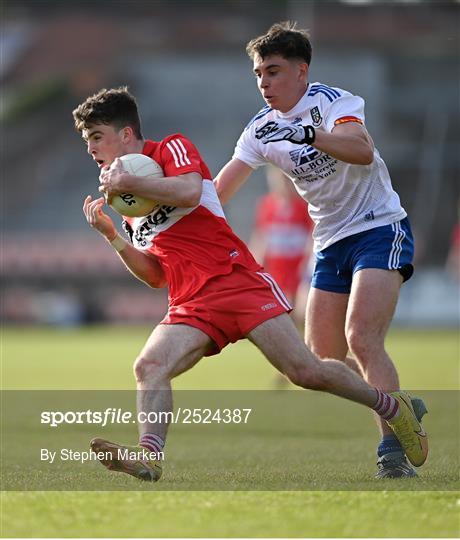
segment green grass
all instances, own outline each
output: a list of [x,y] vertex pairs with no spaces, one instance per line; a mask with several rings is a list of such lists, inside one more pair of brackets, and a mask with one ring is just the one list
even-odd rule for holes
[[[11,434],[1,464],[9,464],[3,479],[6,487],[16,484],[16,491],[2,492],[2,537],[15,537],[213,537],[457,537],[459,531],[458,461],[458,401],[454,390],[458,388],[458,337],[455,332],[391,332],[387,348],[397,364],[403,387],[420,390],[430,403],[430,412],[425,421],[431,437],[431,455],[418,480],[376,483],[372,479],[377,434],[365,409],[329,396],[304,392],[266,392],[226,393],[227,399],[250,403],[255,413],[245,432],[243,426],[213,426],[209,431],[173,425],[168,444],[168,463],[160,484],[141,484],[129,477],[109,474],[96,463],[80,468],[66,464],[14,468],[14,464],[28,458],[26,438],[47,436],[27,423],[26,411],[36,409],[40,394],[30,394],[17,416],[6,418],[4,429]],[[7,329],[2,332],[2,383],[4,389],[110,389],[133,390],[131,364],[150,330],[143,328],[101,328],[79,330]],[[208,358],[176,381],[180,402],[219,402],[223,395],[210,389],[266,390],[273,385],[274,370],[247,341],[225,349],[219,357]],[[91,434],[87,425],[77,429],[63,428],[55,440],[66,439],[69,447],[82,448]],[[97,400],[95,393],[67,392],[64,396],[69,409],[80,399]],[[62,486],[78,489],[119,491],[56,491]],[[209,392],[186,393],[186,389],[205,389]],[[19,491],[31,487],[54,491]],[[126,433],[135,433],[132,425]],[[299,419],[299,407],[304,411]]]
[[9,493],[4,496],[4,513],[10,518],[4,533],[9,536],[24,537],[86,537],[242,537],[374,537],[452,537],[458,534],[458,498],[453,493],[419,492],[414,493],[398,492],[369,493],[365,492],[177,492],[155,493],[129,492],[94,493],[56,492]]
[[[132,373],[132,363],[150,332],[149,328],[129,327],[98,327],[94,328],[61,330],[34,328],[20,328],[4,330],[2,348],[3,364],[2,368],[3,388],[16,389],[135,389]],[[459,389],[459,362],[460,354],[458,333],[454,331],[425,331],[391,331],[387,344],[387,349],[397,365],[402,387],[409,389],[442,390]],[[177,389],[266,389],[271,387],[274,370],[255,347],[245,340],[224,349],[219,356],[204,358],[197,366],[174,381]]]

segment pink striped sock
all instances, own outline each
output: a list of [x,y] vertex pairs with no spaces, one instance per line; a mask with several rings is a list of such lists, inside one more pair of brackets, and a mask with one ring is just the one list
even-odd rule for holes
[[372,408],[375,412],[385,420],[390,420],[394,418],[397,414],[399,409],[399,404],[397,400],[387,393],[383,392],[378,389],[375,389],[377,393],[377,402]]
[[155,434],[151,433],[147,433],[142,435],[139,442],[139,445],[149,450],[149,451],[157,453],[162,452],[165,444],[165,441],[159,436]]

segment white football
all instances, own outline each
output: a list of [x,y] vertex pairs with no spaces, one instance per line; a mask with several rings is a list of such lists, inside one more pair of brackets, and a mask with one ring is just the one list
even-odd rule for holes
[[[113,197],[110,206],[117,212],[123,216],[132,217],[139,217],[148,215],[158,203],[156,201],[144,198],[137,195],[124,193]],[[119,157],[122,162],[123,168],[129,173],[135,176],[150,178],[165,177],[161,167],[156,161],[149,157],[142,154],[127,154]]]

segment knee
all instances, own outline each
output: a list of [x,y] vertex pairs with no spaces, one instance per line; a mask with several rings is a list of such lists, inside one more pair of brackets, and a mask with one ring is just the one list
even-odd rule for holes
[[293,384],[306,389],[315,390],[327,390],[327,381],[324,375],[324,370],[320,364],[322,362],[318,360],[308,366],[300,365],[291,367],[286,373],[286,375]]
[[327,349],[327,342],[321,338],[320,338],[312,332],[307,329],[305,330],[304,341],[306,346],[313,354],[319,358],[326,357],[328,353],[324,350]]
[[305,343],[307,347],[313,354],[315,356],[320,359],[328,358],[331,354],[331,345],[329,341],[323,340],[319,340],[314,336],[305,334]]
[[322,354],[322,347],[318,344],[312,339],[308,337],[305,338],[305,343],[307,347],[313,354],[319,358],[326,356]]
[[133,368],[134,374],[137,382],[140,383],[148,381],[157,380],[161,379],[165,375],[161,367],[161,363],[157,360],[153,358],[148,358],[144,356],[139,356],[134,363]]
[[363,330],[358,330],[352,327],[346,331],[346,336],[349,349],[359,360],[363,366],[367,363],[371,356],[375,355],[380,346],[383,346],[383,343],[380,343],[381,340],[367,332]]

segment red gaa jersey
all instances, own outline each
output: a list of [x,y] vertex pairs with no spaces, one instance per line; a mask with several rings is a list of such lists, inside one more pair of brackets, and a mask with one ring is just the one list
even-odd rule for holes
[[166,277],[169,288],[169,306],[178,305],[191,299],[211,278],[232,273],[233,265],[239,265],[253,271],[261,270],[246,246],[233,232],[227,223],[207,166],[192,142],[180,134],[174,134],[159,142],[146,140],[142,153],[152,158],[163,168],[165,178],[194,172],[201,175],[203,179],[203,189],[199,205],[191,208],[183,208],[159,204],[147,216],[135,218],[124,217],[124,226],[135,248],[149,252],[158,257]]
[[299,196],[295,195],[289,199],[282,198],[272,193],[268,193],[261,198],[257,208],[255,225],[258,231],[262,232],[265,238],[265,248],[263,264],[266,271],[271,274],[287,295],[294,296],[300,281],[302,264],[306,259],[308,246],[311,241],[313,224],[308,214],[306,202]]

